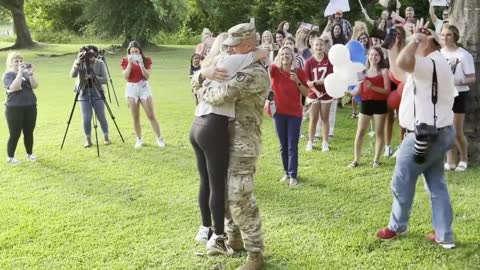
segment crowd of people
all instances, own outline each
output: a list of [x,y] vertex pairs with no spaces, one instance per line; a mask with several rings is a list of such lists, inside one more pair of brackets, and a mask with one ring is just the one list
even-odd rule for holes
[[[202,223],[195,239],[206,246],[208,255],[232,255],[235,251],[246,249],[248,253],[247,263],[239,269],[261,269],[263,265],[263,235],[260,216],[254,193],[254,173],[261,146],[261,127],[264,111],[271,115],[278,139],[282,168],[281,182],[293,188],[299,185],[298,150],[303,120],[309,118],[306,151],[313,152],[317,136],[321,138],[321,152],[331,152],[330,140],[334,135],[336,110],[347,101],[352,103],[352,119],[356,119],[357,131],[353,139],[353,160],[347,167],[353,169],[361,165],[363,139],[370,128],[375,132],[375,152],[371,167],[381,167],[381,156],[396,156],[396,163],[392,180],[393,202],[389,226],[377,232],[377,238],[389,240],[405,234],[418,176],[423,175],[432,201],[434,232],[428,236],[444,248],[455,247],[451,226],[453,213],[443,170],[465,171],[468,166],[467,144],[463,131],[469,85],[475,83],[475,72],[472,54],[461,47],[459,29],[448,21],[449,9],[441,10],[441,19],[437,17],[434,7],[430,7],[430,17],[435,29],[428,29],[423,18],[416,18],[413,7],[405,8],[405,17],[400,17],[400,5],[395,12],[384,10],[378,19],[372,19],[362,7],[364,21],[357,21],[352,25],[339,10],[330,17],[322,32],[318,26],[302,22],[293,35],[288,21],[281,21],[276,31],[265,30],[261,35],[252,23],[239,24],[216,36],[205,27],[201,41],[191,58],[190,75],[196,106],[189,139],[194,149],[200,180],[198,199]],[[28,161],[36,161],[33,151],[33,133],[36,121],[36,98],[33,90],[38,87],[33,66],[25,64],[20,54],[12,52],[7,58],[3,83],[7,93],[6,117],[10,135],[7,146],[8,164],[18,164],[14,151],[23,131]],[[97,58],[98,48],[90,46],[82,50],[73,64],[70,75],[77,79],[75,87],[82,112],[86,148],[92,146],[91,128],[94,111],[103,132],[105,146],[110,144],[108,124],[105,114],[104,86],[108,78],[105,62]],[[145,55],[139,43],[132,40],[120,65],[126,84],[125,94],[131,111],[136,139],[135,148],[142,148],[143,140],[140,124],[140,104],[150,121],[159,147],[166,147],[155,114],[149,81],[153,60]],[[325,86],[326,77],[335,72],[328,55],[332,45],[344,45],[356,40],[363,45],[365,53],[365,77],[352,91],[345,89],[346,98],[337,100],[329,95]],[[400,146],[395,150],[391,144],[395,117],[400,128]],[[397,107],[389,103],[389,99],[393,92],[402,99]]]
[[[201,180],[199,202],[202,215],[202,224],[196,239],[206,245],[209,254],[230,255],[240,247],[238,235],[225,234],[221,237],[223,221],[211,222],[210,215],[219,220],[218,212],[222,205],[211,203],[221,194],[227,194],[228,209],[234,213],[233,222],[242,232],[242,238],[249,255],[244,269],[260,269],[263,264],[263,247],[258,210],[244,208],[247,204],[238,202],[238,196],[253,199],[253,174],[255,162],[240,161],[237,156],[256,158],[259,152],[248,153],[249,146],[256,148],[260,141],[257,132],[262,119],[257,116],[250,118],[258,120],[251,129],[240,125],[247,114],[258,114],[260,98],[265,98],[264,110],[272,117],[278,139],[283,172],[280,182],[287,182],[290,187],[298,186],[298,146],[301,135],[302,119],[309,118],[308,135],[306,151],[313,151],[316,137],[321,126],[322,152],[330,152],[329,140],[333,135],[337,105],[343,106],[345,101],[332,98],[325,89],[325,77],[335,72],[328,56],[329,49],[336,44],[345,45],[355,39],[365,48],[365,77],[353,91],[345,91],[346,96],[352,96],[352,119],[357,119],[357,132],[353,139],[354,161],[347,166],[352,169],[361,165],[363,139],[370,128],[375,132],[375,152],[371,167],[380,168],[382,155],[397,158],[392,180],[393,202],[389,226],[380,230],[375,234],[379,239],[390,240],[405,234],[418,176],[423,175],[426,187],[431,197],[434,231],[428,235],[429,239],[446,249],[455,247],[452,229],[452,208],[443,170],[465,171],[468,164],[466,143],[463,131],[468,86],[475,82],[473,58],[458,42],[460,38],[458,28],[448,22],[449,8],[442,9],[442,20],[436,16],[434,7],[430,7],[430,16],[435,29],[429,30],[423,18],[415,18],[414,7],[405,8],[405,17],[400,17],[400,5],[395,12],[383,11],[378,19],[372,19],[362,7],[365,21],[357,21],[352,25],[339,10],[329,20],[323,31],[311,24],[301,22],[294,36],[290,32],[290,23],[282,21],[276,31],[265,30],[261,35],[251,24],[236,25],[226,33],[219,34],[215,43],[222,43],[224,52],[210,51],[206,43],[193,55],[190,69],[197,105],[191,139],[196,152]],[[220,117],[223,131],[230,127],[223,137],[222,157],[231,157],[228,166],[218,161],[218,166],[209,166],[216,155],[207,140],[218,140],[219,133],[212,135],[197,133],[211,125],[216,127]],[[400,145],[396,149],[391,146],[395,118],[400,128]],[[241,179],[229,172],[241,164],[246,178]],[[260,89],[259,79],[264,80],[266,71],[270,79],[269,89]],[[402,100],[396,105],[389,101],[393,91]],[[252,104],[243,107],[243,99],[252,99]],[[254,221],[250,227],[241,224],[246,220]],[[249,189],[238,190],[238,182]],[[220,109],[227,104],[231,113]],[[246,244],[256,242],[252,235],[256,236],[258,246]],[[244,136],[247,131],[255,138]],[[225,173],[218,175],[217,168]],[[217,60],[203,62],[213,57]],[[209,239],[210,234],[217,235]]]

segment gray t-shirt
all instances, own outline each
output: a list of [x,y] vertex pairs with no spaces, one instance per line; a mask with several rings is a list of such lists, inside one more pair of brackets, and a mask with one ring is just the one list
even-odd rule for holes
[[10,86],[15,79],[18,73],[12,72],[6,72],[3,77],[3,84],[6,91],[7,89],[7,98],[4,106],[11,107],[32,106],[37,104],[37,99],[34,93],[32,88],[28,77],[24,74],[21,85],[22,89],[18,91],[8,92]]

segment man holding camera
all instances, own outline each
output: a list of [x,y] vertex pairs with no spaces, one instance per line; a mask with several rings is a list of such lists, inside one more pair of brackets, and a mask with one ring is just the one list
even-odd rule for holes
[[391,185],[393,196],[393,203],[389,226],[377,232],[376,236],[383,240],[391,240],[406,232],[414,196],[417,178],[423,173],[429,192],[432,206],[434,232],[428,235],[429,239],[447,249],[455,247],[452,229],[452,208],[447,185],[444,175],[443,165],[445,154],[452,145],[455,137],[455,131],[453,127],[453,115],[452,106],[457,93],[454,87],[454,79],[447,62],[440,52],[440,40],[434,31],[423,28],[423,19],[417,25],[417,32],[411,36],[407,45],[400,53],[396,62],[399,68],[407,72],[407,78],[399,111],[399,120],[401,127],[408,129],[399,151]]

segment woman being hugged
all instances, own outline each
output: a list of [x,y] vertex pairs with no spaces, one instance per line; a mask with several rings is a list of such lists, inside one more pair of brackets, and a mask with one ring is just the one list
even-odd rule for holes
[[270,67],[270,74],[272,81],[272,89],[275,94],[274,98],[276,106],[276,112],[273,117],[276,130],[280,145],[280,151],[283,167],[285,174],[281,181],[282,182],[289,180],[289,186],[293,187],[297,185],[298,152],[298,146],[302,116],[301,95],[306,96],[308,92],[308,87],[306,81],[306,76],[303,70],[294,67],[293,64],[295,55],[292,48],[286,45],[280,49],[275,63]]
[[353,169],[359,165],[364,137],[369,127],[370,120],[373,118],[375,123],[375,132],[376,136],[375,143],[375,154],[372,166],[377,169],[380,165],[379,160],[382,153],[384,142],[384,133],[385,119],[387,111],[387,99],[390,92],[391,85],[382,49],[379,47],[372,47],[369,51],[368,55],[367,76],[365,80],[361,85],[359,90],[354,94],[361,95],[362,101],[355,141],[355,148],[354,150],[355,160],[348,166]]
[[21,55],[15,52],[10,52],[7,57],[6,64],[6,71],[3,76],[3,84],[7,94],[5,106],[6,108],[5,113],[9,130],[9,137],[7,145],[7,151],[8,157],[7,162],[12,165],[20,163],[14,156],[18,141],[22,132],[24,135],[24,140],[27,156],[27,160],[32,161],[36,161],[36,157],[32,154],[34,141],[33,134],[36,123],[37,115],[37,100],[33,90],[38,87],[38,83],[34,76],[34,67],[30,64],[25,64]]
[[329,120],[329,116],[331,103],[335,100],[327,94],[325,89],[324,82],[327,75],[333,72],[333,67],[328,58],[327,53],[327,46],[326,41],[320,38],[315,38],[312,43],[313,55],[305,64],[304,70],[307,76],[308,81],[307,84],[309,88],[308,97],[312,104],[310,111],[309,138],[306,148],[307,151],[313,151],[313,142],[317,123],[320,111],[322,123],[322,133],[323,137],[322,148],[322,152],[329,152],[329,147],[328,140],[330,127]]
[[140,44],[136,41],[131,41],[127,49],[127,56],[123,58],[121,64],[123,76],[127,80],[126,91],[126,95],[133,119],[133,123],[136,136],[136,141],[135,148],[141,148],[143,144],[143,141],[141,133],[140,114],[139,109],[141,104],[151,124],[156,137],[157,143],[160,147],[165,147],[165,143],[161,135],[159,124],[155,116],[152,95],[148,81],[152,64],[152,60],[144,55]]

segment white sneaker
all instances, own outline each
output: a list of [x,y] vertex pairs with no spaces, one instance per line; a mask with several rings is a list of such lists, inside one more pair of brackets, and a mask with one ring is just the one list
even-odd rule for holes
[[11,157],[7,158],[7,163],[11,165],[15,165],[20,163],[22,162],[18,160],[13,157],[9,158]]
[[143,140],[141,138],[137,138],[136,140],[136,144],[135,144],[134,148],[137,149],[141,148],[143,144]]
[[393,150],[391,146],[390,145],[386,145],[385,147],[384,154],[383,156],[385,157],[389,157],[393,154]]
[[289,187],[296,187],[298,184],[298,182],[296,178],[290,178],[289,185]]
[[157,140],[157,142],[159,146],[160,147],[162,148],[166,146],[166,145],[162,137],[158,137]]
[[34,155],[33,154],[29,155],[27,153],[27,160],[33,162],[37,161],[37,157]]
[[214,233],[210,239],[208,241],[206,245],[207,249],[207,254],[212,256],[213,255],[224,255],[229,256],[233,255],[234,251],[233,250],[227,243],[227,238],[223,235],[217,235]]
[[291,178],[287,175],[285,175],[278,181],[281,183],[283,183],[289,180]]
[[313,143],[310,141],[308,141],[306,146],[306,150],[307,152],[311,152],[313,149]]
[[400,148],[400,147],[399,145],[390,157],[393,158],[397,159],[396,158],[398,153]]
[[328,142],[324,142],[323,144],[322,142],[322,152],[328,152],[330,151]]
[[210,227],[208,227],[200,226],[199,230],[195,238],[196,241],[204,245],[206,245],[209,239],[212,234],[212,231]]

